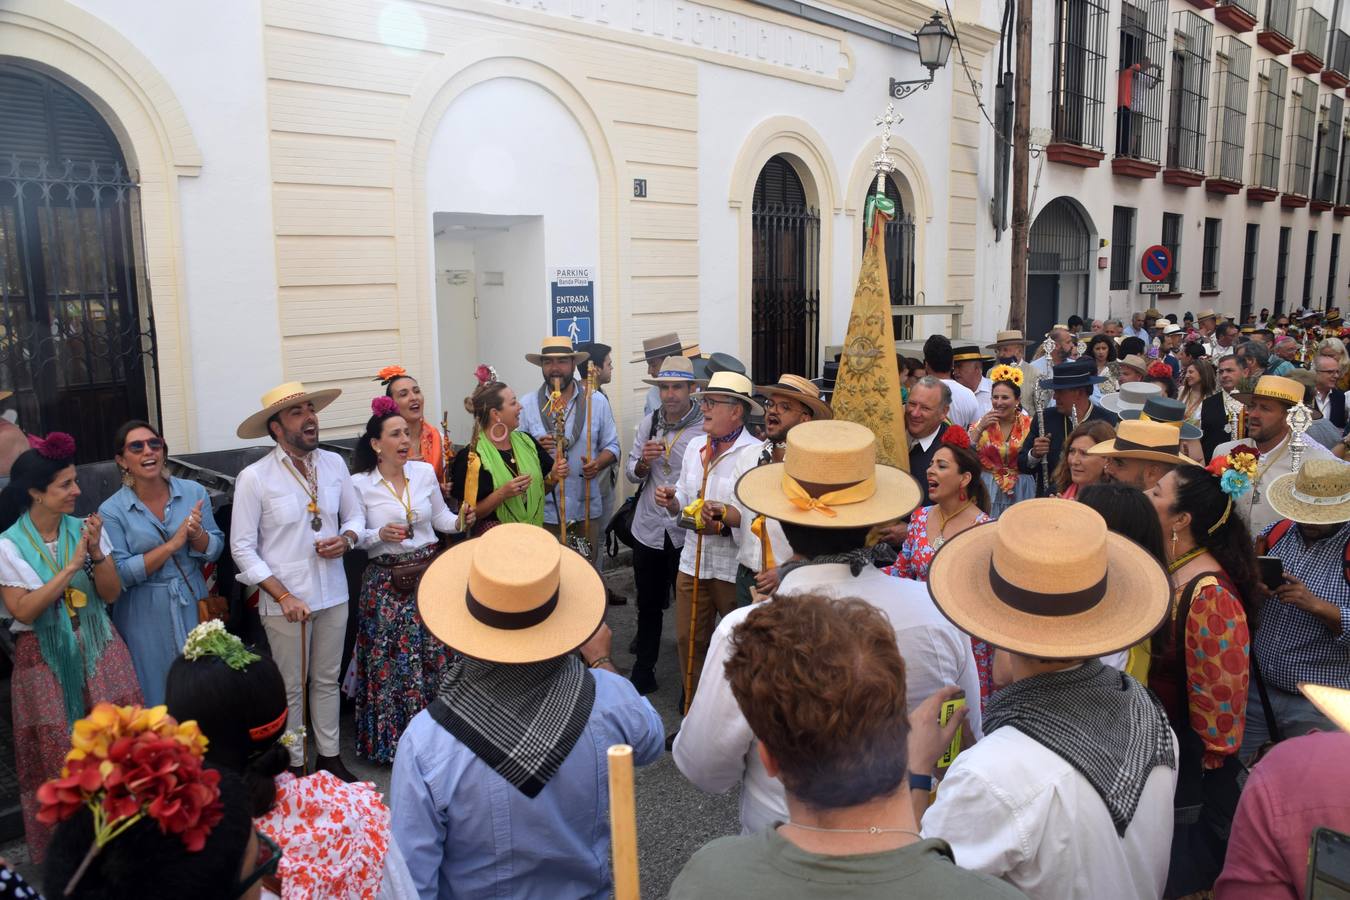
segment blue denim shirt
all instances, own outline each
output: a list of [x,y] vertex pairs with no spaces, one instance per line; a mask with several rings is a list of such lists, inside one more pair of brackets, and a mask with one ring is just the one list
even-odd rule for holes
[[389,795],[394,836],[422,900],[469,898],[476,900],[557,900],[561,898],[609,898],[611,885],[607,748],[625,742],[633,747],[635,764],[648,765],[663,753],[664,729],[658,713],[622,676],[603,670],[591,670],[597,687],[594,707],[581,736],[555,775],[533,799],[520,792],[435,721],[427,710],[417,713],[398,743]]
[[[123,487],[99,507],[123,591],[111,609],[113,620],[129,649],[148,706],[163,703],[167,670],[183,646],[188,632],[197,624],[196,601],[206,595],[206,586],[201,571],[202,563],[216,560],[223,548],[223,534],[216,525],[206,489],[195,482],[169,478],[170,498],[165,508],[164,522],[160,522],[129,487]],[[145,554],[166,542],[176,532],[198,501],[202,502],[201,523],[208,536],[206,550],[199,553],[186,544],[154,573],[146,572]]]

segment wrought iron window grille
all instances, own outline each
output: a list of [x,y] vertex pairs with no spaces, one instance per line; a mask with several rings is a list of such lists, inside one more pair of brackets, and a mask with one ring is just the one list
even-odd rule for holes
[[1216,99],[1210,151],[1210,171],[1213,176],[1232,182],[1242,182],[1243,172],[1251,48],[1231,35],[1220,39],[1215,61]]
[[1117,76],[1116,119],[1116,156],[1130,158],[1157,164],[1162,162],[1163,113],[1166,96],[1163,84],[1163,70],[1167,54],[1167,0],[1151,0],[1136,2],[1125,0],[1122,5]]
[[1213,25],[1193,12],[1183,11],[1175,14],[1174,44],[1171,57],[1171,90],[1169,99],[1168,168],[1203,172],[1205,162],[1209,77]]
[[1102,150],[1106,68],[1106,36],[1110,9],[1103,0],[1057,0],[1054,39],[1054,68],[1052,76],[1052,140]]
[[1271,190],[1279,190],[1280,165],[1288,71],[1287,67],[1272,58],[1261,61],[1256,96],[1256,125],[1254,143],[1252,151],[1252,184]]

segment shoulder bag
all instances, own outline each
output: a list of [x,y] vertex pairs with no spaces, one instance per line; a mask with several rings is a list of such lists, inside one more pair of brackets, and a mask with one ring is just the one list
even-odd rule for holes
[[[645,479],[638,486],[635,492],[618,507],[605,529],[606,551],[611,558],[617,556],[620,543],[632,548],[635,542],[632,532],[632,524],[638,502],[646,483]],[[659,411],[653,411],[647,441],[653,440],[657,431]]]

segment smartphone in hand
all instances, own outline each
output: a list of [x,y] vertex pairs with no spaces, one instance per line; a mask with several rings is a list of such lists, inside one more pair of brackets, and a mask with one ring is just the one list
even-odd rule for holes
[[1257,556],[1259,578],[1269,590],[1273,591],[1280,587],[1284,584],[1283,573],[1283,564],[1281,558],[1270,556]]

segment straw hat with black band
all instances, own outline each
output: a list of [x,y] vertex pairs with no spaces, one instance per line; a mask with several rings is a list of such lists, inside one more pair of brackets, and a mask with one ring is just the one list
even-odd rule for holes
[[525,355],[527,362],[541,367],[545,359],[571,357],[574,365],[579,364],[589,358],[586,352],[576,350],[567,336],[552,336],[544,339],[541,344],[541,351],[537,354],[530,353]]
[[870,429],[851,421],[806,421],[788,430],[783,462],[761,465],[746,472],[735,485],[736,497],[750,510],[781,522],[818,528],[863,528],[901,518],[916,509],[923,495],[916,481],[901,469],[876,463],[876,437]]
[[695,378],[692,361],[680,355],[675,355],[661,361],[660,369],[654,377],[641,380],[646,384],[659,387],[664,384],[688,384],[696,386],[703,386],[706,382]]
[[706,398],[715,399],[725,397],[739,401],[746,407],[747,415],[763,415],[764,410],[761,404],[752,397],[754,387],[749,378],[742,374],[725,371],[713,373],[704,388],[691,394],[691,400],[696,403]]
[[980,352],[980,348],[972,345],[953,348],[953,363],[957,363],[969,361],[992,361],[992,358]]
[[292,407],[309,403],[313,404],[316,412],[320,411],[332,403],[342,392],[337,387],[310,391],[300,382],[288,382],[272,389],[262,396],[261,401],[262,408],[245,419],[238,427],[236,433],[240,439],[255,439],[265,437],[269,434],[267,422],[274,415]]
[[1265,491],[1265,499],[1278,515],[1297,523],[1312,525],[1333,525],[1350,521],[1350,465],[1335,459],[1309,459],[1304,461],[1298,472],[1284,474],[1272,481]]
[[811,411],[814,421],[833,419],[833,412],[821,395],[821,391],[812,381],[794,374],[782,374],[776,384],[756,386],[754,390],[759,395],[772,398],[783,397],[806,406]]
[[1127,409],[1119,413],[1123,419],[1158,422],[1180,429],[1180,437],[1184,440],[1199,440],[1203,433],[1201,429],[1186,420],[1185,405],[1181,401],[1161,396],[1156,396],[1148,399],[1140,409]]
[[696,349],[698,345],[686,345],[682,343],[677,333],[671,332],[642,340],[643,350],[631,361],[650,363],[663,360],[669,357],[684,355],[687,350]]
[[1172,598],[1168,574],[1147,549],[1108,529],[1100,514],[1085,505],[1065,499],[1028,499],[1009,507],[996,521],[972,528],[947,541],[931,561],[927,588],[940,611],[961,630],[998,648],[1038,660],[1082,659],[1105,655],[1130,647],[1154,632],[1165,621]]
[[1233,395],[1240,403],[1249,404],[1256,398],[1263,397],[1275,400],[1290,407],[1300,404],[1305,396],[1305,387],[1289,377],[1270,375],[1261,375],[1252,393],[1238,393]]
[[605,588],[598,573],[584,557],[558,543],[548,531],[527,523],[504,523],[484,533],[481,537],[452,546],[430,565],[421,578],[417,594],[418,610],[429,632],[455,651],[471,658],[497,663],[520,664],[538,662],[563,656],[584,644],[600,626],[606,606]]
[[1092,455],[1159,462],[1174,465],[1198,465],[1199,463],[1181,454],[1180,449],[1181,432],[1177,427],[1159,422],[1124,419],[1118,424],[1115,438],[1094,445],[1086,451]]

